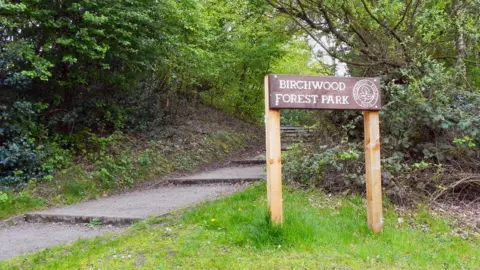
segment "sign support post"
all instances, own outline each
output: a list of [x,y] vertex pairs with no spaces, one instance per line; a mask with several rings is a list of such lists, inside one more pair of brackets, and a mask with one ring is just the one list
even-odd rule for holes
[[268,209],[271,221],[274,224],[282,224],[283,220],[282,191],[281,155],[280,121],[280,109],[271,109],[269,103],[269,93],[268,89],[269,85],[269,78],[267,74],[265,77],[265,114],[266,136],[266,154],[267,164],[266,168],[267,178],[267,201]]
[[364,126],[365,148],[366,187],[367,195],[367,220],[369,228],[376,232],[381,232],[383,228],[382,198],[381,181],[380,147],[379,116],[379,111],[364,111]]

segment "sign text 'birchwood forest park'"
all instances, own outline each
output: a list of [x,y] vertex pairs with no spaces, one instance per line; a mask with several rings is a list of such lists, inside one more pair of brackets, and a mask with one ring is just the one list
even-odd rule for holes
[[291,75],[269,75],[269,104],[271,109],[291,108],[306,109],[332,109],[355,110],[380,110],[381,106],[380,85],[380,78],[333,77],[303,76]]

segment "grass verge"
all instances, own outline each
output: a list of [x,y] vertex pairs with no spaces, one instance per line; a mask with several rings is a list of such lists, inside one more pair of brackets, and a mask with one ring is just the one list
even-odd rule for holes
[[385,216],[386,221],[384,233],[372,234],[367,227],[364,203],[361,197],[340,198],[327,196],[320,192],[285,189],[285,221],[283,227],[273,226],[269,223],[265,209],[266,199],[264,185],[256,185],[225,199],[206,203],[162,220],[161,227],[153,220],[134,225],[127,233],[100,237],[42,251],[32,255],[16,258],[0,263],[0,269],[179,269],[366,269],[480,269],[480,248],[477,236],[458,236],[447,222],[421,209],[414,214],[401,216],[387,204]]

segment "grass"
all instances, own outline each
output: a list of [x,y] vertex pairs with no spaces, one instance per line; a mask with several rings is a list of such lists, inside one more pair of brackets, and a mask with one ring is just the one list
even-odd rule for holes
[[386,223],[384,233],[374,234],[367,228],[364,203],[361,197],[340,198],[327,196],[320,192],[285,189],[285,219],[283,227],[273,226],[269,223],[265,209],[266,199],[264,185],[256,185],[225,199],[209,202],[160,220],[152,220],[136,224],[127,233],[100,237],[42,251],[32,255],[15,258],[0,264],[0,269],[188,269],[408,269],[480,269],[480,248],[477,237],[471,236],[468,240],[458,236],[447,222],[421,209],[414,214],[401,216],[387,204],[385,216]]
[[45,206],[46,204],[45,200],[37,197],[31,196],[30,194],[23,192],[15,194],[11,193],[3,193],[4,199],[0,201],[0,220],[8,217],[16,215],[16,214],[26,212],[35,209],[39,209]]

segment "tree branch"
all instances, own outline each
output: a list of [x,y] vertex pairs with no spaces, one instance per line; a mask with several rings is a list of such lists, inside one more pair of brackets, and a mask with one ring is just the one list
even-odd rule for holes
[[401,19],[400,20],[395,26],[392,31],[396,31],[396,30],[404,20],[405,19],[411,4],[412,4],[413,0],[409,1],[404,11]]
[[361,0],[362,4],[363,4],[364,8],[369,15],[376,23],[382,27],[393,36],[396,41],[398,42],[402,49],[404,54],[408,61],[408,59],[410,59],[408,52],[407,54],[407,49],[401,39],[397,34],[396,32],[392,30],[389,26],[384,23],[383,23],[371,12],[366,3],[365,0]]
[[[345,63],[350,65],[361,66],[368,66],[387,65],[398,68],[404,66],[404,64],[398,62],[390,61],[386,59],[382,59],[367,48],[369,44],[365,38],[350,23],[346,26],[353,30],[360,39],[363,45],[351,43],[353,42],[339,31],[337,26],[334,23],[323,2],[319,2],[318,10],[322,15],[325,21],[326,26],[324,27],[312,20],[305,11],[305,6],[300,0],[296,0],[296,3],[300,3],[300,10],[290,5],[286,5],[282,1],[272,0],[267,0],[267,2],[281,12],[287,15],[311,37],[328,55]],[[343,58],[339,54],[328,47],[309,29],[305,25],[305,24],[314,30],[318,30],[326,34],[332,34],[337,39],[353,49],[357,50],[373,62],[365,63],[353,62]]]
[[[354,27],[353,23],[352,23],[349,21],[348,25],[352,30],[360,39],[363,44],[368,48],[369,46],[368,42],[366,40],[360,32]],[[344,10],[345,17],[349,20],[350,11],[344,6],[342,6],[343,12]]]

